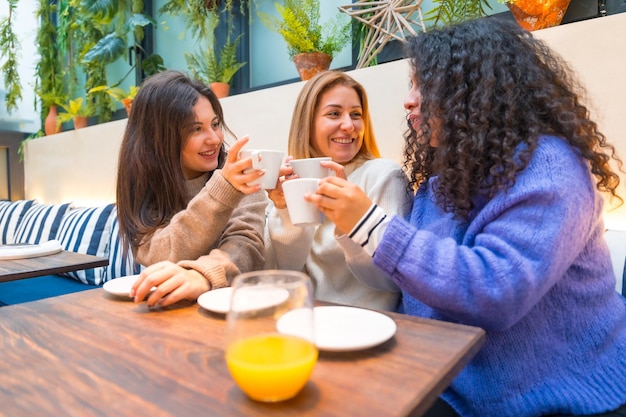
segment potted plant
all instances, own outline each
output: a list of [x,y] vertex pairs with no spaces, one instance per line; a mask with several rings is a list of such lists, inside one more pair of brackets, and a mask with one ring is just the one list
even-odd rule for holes
[[[169,0],[159,9],[159,13],[165,13],[175,16],[182,16],[186,22],[186,28],[197,41],[200,46],[196,52],[184,54],[187,66],[192,76],[210,86],[219,97],[228,96],[232,77],[247,63],[238,61],[237,53],[243,33],[234,36],[233,8],[236,0],[209,1],[205,0]],[[224,44],[219,46],[215,37],[221,17],[226,15],[226,38]],[[242,0],[240,7],[246,2]]]
[[63,81],[63,67],[57,41],[57,28],[54,17],[57,13],[57,4],[53,4],[48,0],[39,0],[39,6],[36,17],[40,23],[36,38],[36,43],[39,59],[36,65],[35,92],[39,98],[39,103],[41,107],[41,116],[45,134],[50,135],[60,131],[56,124],[56,117],[58,113],[57,107],[68,100]]
[[42,108],[47,109],[47,115],[44,121],[44,131],[45,135],[49,135],[61,132],[60,126],[57,122],[58,112],[58,107],[67,101],[67,97],[64,92],[49,91],[45,93],[38,89],[37,93],[41,101]]
[[273,3],[280,16],[258,12],[259,17],[264,25],[271,31],[280,34],[287,44],[289,56],[293,59],[302,80],[307,80],[317,72],[328,69],[335,53],[339,52],[350,40],[351,26],[350,19],[346,16],[338,13],[334,19],[324,25],[320,24],[319,0],[285,0],[283,4]]
[[129,115],[132,107],[132,103],[139,89],[139,86],[130,86],[128,90],[124,90],[123,88],[116,86],[108,86],[104,85],[95,87],[89,90],[88,94],[92,94],[98,92],[103,92],[107,93],[110,97],[122,103],[128,115]]
[[207,45],[194,54],[186,53],[185,58],[188,66],[193,76],[211,87],[218,97],[225,97],[229,95],[230,81],[239,69],[246,65],[246,62],[239,62],[237,58],[237,48],[243,34],[239,34],[232,43],[229,38],[220,50],[218,54],[216,54],[213,46]]
[[83,97],[79,97],[75,99],[70,99],[68,104],[60,104],[60,107],[65,111],[58,114],[57,119],[57,129],[64,123],[71,121],[73,121],[75,129],[79,129],[87,126],[88,124],[89,111]]
[[141,45],[144,34],[144,28],[149,25],[156,26],[156,21],[150,16],[143,13],[144,5],[144,0],[123,1],[114,0],[86,1],[82,0],[81,5],[83,12],[82,20],[86,26],[92,26],[90,33],[94,33],[92,40],[83,47],[84,52],[81,57],[81,63],[86,71],[86,91],[95,91],[91,97],[90,104],[101,119],[110,119],[109,106],[113,109],[110,98],[115,98],[107,91],[94,89],[101,85],[108,85],[105,72],[101,77],[99,71],[107,65],[117,61],[128,53],[132,55],[132,63],[126,73],[114,84],[112,88],[119,86],[131,73],[137,72],[139,67],[147,77],[164,69],[162,56],[155,54],[148,55]]

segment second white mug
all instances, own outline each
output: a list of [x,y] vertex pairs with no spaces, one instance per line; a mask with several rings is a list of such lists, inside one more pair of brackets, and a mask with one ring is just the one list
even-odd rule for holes
[[307,202],[304,198],[305,193],[316,193],[320,179],[314,178],[298,178],[296,179],[288,180],[282,183],[282,187],[290,219],[293,225],[300,226],[318,225],[322,223],[324,219],[324,215],[313,203]]
[[320,157],[316,158],[295,159],[288,162],[293,169],[295,175],[296,173],[301,178],[322,178],[333,175],[333,170],[321,166],[320,162],[325,161],[331,161],[332,157]]
[[284,159],[284,152],[275,150],[255,150],[244,150],[240,151],[240,157],[243,158],[251,157],[252,161],[252,170],[246,170],[243,172],[248,173],[254,170],[265,170],[265,174],[262,176],[248,183],[248,185],[253,185],[260,184],[263,189],[274,189],[278,180],[280,169]]

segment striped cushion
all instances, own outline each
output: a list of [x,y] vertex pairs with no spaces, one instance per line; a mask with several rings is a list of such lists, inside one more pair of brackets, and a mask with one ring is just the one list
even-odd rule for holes
[[15,202],[5,201],[0,201],[0,244],[14,243],[14,238],[16,231],[23,216],[33,203],[33,200],[20,200]]
[[[57,235],[57,239],[65,250],[108,258],[108,248],[113,215],[114,203],[100,207],[71,209],[63,218]],[[99,267],[86,270],[70,272],[62,274],[87,284],[96,285],[101,285],[104,281],[106,267]]]
[[62,219],[65,214],[69,209],[69,202],[68,204],[52,205],[35,204],[31,205],[24,215],[16,231],[14,241],[16,243],[29,243],[36,244],[46,242],[55,238]]
[[117,217],[117,209],[113,209],[113,215],[112,223],[109,246],[109,264],[106,271],[105,281],[124,276],[137,274],[144,268],[134,261],[132,253],[129,248],[125,255],[119,237],[119,225]]

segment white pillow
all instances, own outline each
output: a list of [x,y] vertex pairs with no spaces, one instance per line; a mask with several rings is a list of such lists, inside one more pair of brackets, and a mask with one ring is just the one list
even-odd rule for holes
[[32,204],[25,213],[16,231],[14,239],[14,243],[26,243],[37,244],[46,242],[55,239],[62,219],[70,207],[69,203],[65,204],[52,205],[36,204]]
[[14,239],[15,233],[23,216],[31,205],[33,204],[33,200],[19,200],[14,202],[6,201],[0,201],[0,244],[14,243]]
[[112,215],[112,224],[110,236],[109,251],[109,264],[106,270],[105,282],[117,278],[125,276],[138,274],[144,267],[135,262],[130,248],[125,255],[119,237],[119,225],[117,215],[117,209],[115,208]]

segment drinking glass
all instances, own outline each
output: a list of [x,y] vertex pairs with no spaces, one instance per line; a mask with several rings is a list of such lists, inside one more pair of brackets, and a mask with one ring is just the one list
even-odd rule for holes
[[[318,357],[318,351],[314,341],[313,293],[311,281],[306,274],[294,271],[272,270],[264,270],[241,274],[234,279],[232,284],[233,290],[230,308],[226,316],[227,326],[227,338],[226,361],[229,370],[235,382],[244,393],[253,400],[268,402],[282,401],[296,396],[307,383]],[[289,317],[289,326],[282,326],[279,333],[280,322],[283,317]]]

